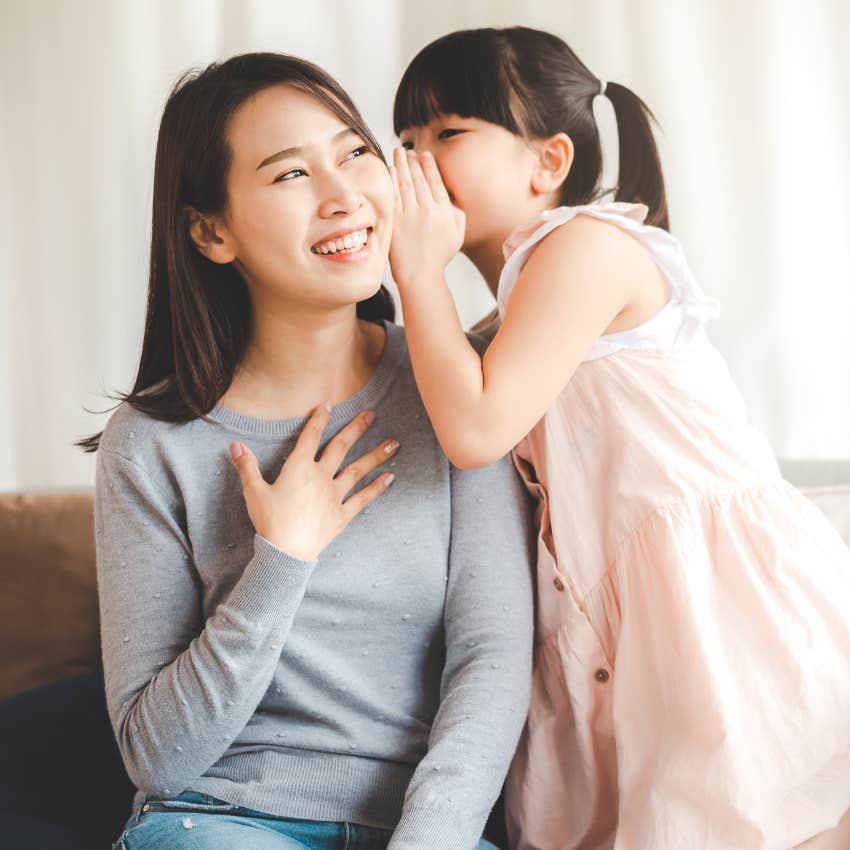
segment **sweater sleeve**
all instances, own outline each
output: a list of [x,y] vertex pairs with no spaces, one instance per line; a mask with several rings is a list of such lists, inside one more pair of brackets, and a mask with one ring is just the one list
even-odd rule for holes
[[315,563],[293,559],[259,535],[255,535],[253,555],[229,595],[204,622],[202,611],[202,589],[184,527],[184,508],[177,498],[169,498],[138,463],[104,447],[98,451],[95,490],[96,558],[107,707],[128,776],[142,792],[166,796],[178,794],[215,764],[248,722],[271,683],[285,641]]
[[449,573],[445,609],[446,659],[441,686],[441,704],[432,727],[427,754],[419,764],[409,784],[401,818],[389,845],[389,850],[469,850],[479,841],[488,815],[500,791],[526,717],[530,696],[533,620],[532,568],[534,545],[528,498],[508,456],[491,466],[476,470],[451,469],[452,522]]

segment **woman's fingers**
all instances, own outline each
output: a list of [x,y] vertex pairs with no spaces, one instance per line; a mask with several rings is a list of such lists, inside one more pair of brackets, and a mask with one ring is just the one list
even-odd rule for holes
[[335,478],[341,499],[346,495],[359,481],[378,466],[396,454],[399,448],[399,443],[394,440],[387,440],[374,449],[357,459],[347,466]]
[[317,406],[312,412],[310,417],[301,432],[291,454],[296,456],[300,454],[306,455],[315,460],[318,454],[321,438],[328,421],[331,405],[329,401]]
[[374,420],[374,412],[368,411],[355,417],[331,439],[325,447],[319,460],[319,464],[332,476],[336,474],[342,462],[349,450],[362,436]]
[[349,521],[372,502],[376,500],[390,485],[395,477],[393,473],[385,473],[380,475],[373,481],[353,495],[343,503],[343,508]]
[[253,453],[245,444],[234,442],[230,444],[231,458],[236,469],[243,487],[243,492],[260,484],[266,483],[259,469],[258,461]]

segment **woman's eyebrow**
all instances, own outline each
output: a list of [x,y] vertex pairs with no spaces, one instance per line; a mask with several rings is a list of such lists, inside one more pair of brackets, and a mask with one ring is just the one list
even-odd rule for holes
[[[256,170],[258,171],[267,165],[271,164],[285,158],[294,156],[302,152],[308,145],[301,145],[282,150],[268,157],[259,164]],[[345,128],[329,139],[330,145],[350,134],[357,135],[356,131],[351,128]]]

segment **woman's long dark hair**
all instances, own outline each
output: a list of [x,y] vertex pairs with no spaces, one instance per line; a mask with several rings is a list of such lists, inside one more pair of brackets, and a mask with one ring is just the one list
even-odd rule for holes
[[[360,136],[373,153],[384,159],[383,152],[351,99],[336,81],[317,66],[299,58],[273,53],[248,53],[184,74],[175,84],[166,103],[160,125],[155,160],[151,248],[146,323],[138,373],[131,392],[107,396],[127,403],[156,419],[181,423],[207,414],[226,391],[246,348],[252,317],[251,302],[244,281],[233,266],[213,263],[197,251],[189,235],[188,206],[205,215],[221,213],[227,201],[226,180],[232,156],[227,137],[228,122],[241,104],[268,86],[284,83],[310,94]],[[357,316],[370,321],[394,320],[395,304],[383,285],[374,296],[357,304]],[[74,443],[89,453],[97,450],[102,432]]]
[[[475,117],[501,126],[510,132],[528,139],[543,139],[564,131],[574,143],[574,163],[561,189],[560,204],[572,206],[590,203],[606,193],[600,186],[602,151],[591,103],[600,90],[600,80],[593,75],[564,41],[550,33],[524,27],[488,28],[457,31],[435,40],[418,53],[405,71],[395,97],[393,118],[396,136],[407,128],[423,126],[441,114]],[[669,230],[663,173],[650,122],[656,120],[644,102],[628,88],[616,83],[608,83],[605,93],[615,110],[619,140],[619,175],[614,199],[647,204],[647,223]]]

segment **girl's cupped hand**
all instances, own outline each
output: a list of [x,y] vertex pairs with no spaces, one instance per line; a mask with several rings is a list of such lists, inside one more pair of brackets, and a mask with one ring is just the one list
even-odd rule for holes
[[427,280],[443,275],[445,267],[463,245],[465,229],[465,213],[452,204],[433,155],[427,152],[420,155],[398,146],[393,153],[393,163],[389,167],[395,192],[394,225],[389,257],[393,278],[401,289],[415,285],[418,280]]

